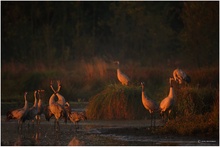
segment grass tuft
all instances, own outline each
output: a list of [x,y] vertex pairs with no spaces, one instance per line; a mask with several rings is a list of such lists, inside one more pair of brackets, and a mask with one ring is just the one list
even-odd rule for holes
[[146,111],[142,104],[141,97],[141,88],[137,86],[123,86],[119,84],[110,84],[102,91],[96,95],[91,98],[87,107],[87,115],[89,119],[108,119],[106,120],[113,119],[140,119],[144,117],[142,116],[146,116]]

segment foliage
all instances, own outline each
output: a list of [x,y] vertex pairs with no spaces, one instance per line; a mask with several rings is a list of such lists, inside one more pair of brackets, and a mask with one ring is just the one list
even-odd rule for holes
[[[218,63],[218,57],[219,53],[218,50],[216,50],[219,46],[218,40],[219,40],[219,7],[218,2],[184,2],[183,8],[181,16],[183,20],[184,25],[184,29],[182,31],[181,35],[181,39],[183,42],[183,50],[185,54],[188,54],[189,63],[190,63],[194,62],[198,67],[207,66],[209,65]],[[209,59],[213,58],[213,60]]]
[[[208,135],[209,137],[214,136],[212,137],[217,137],[219,132],[219,128],[218,113],[216,116],[216,112],[211,112],[213,113],[207,113],[203,115],[194,115],[196,114],[185,116],[181,116],[176,118],[176,119],[168,121],[165,126],[161,127],[158,131],[158,132],[163,133],[170,134],[189,135],[199,134]],[[213,116],[214,114],[214,118]]]
[[117,84],[112,84],[107,86],[104,90],[99,93],[91,98],[87,107],[86,112],[88,118],[91,119],[138,119],[142,118],[146,115],[146,111],[144,107],[142,106],[141,95],[141,89],[140,87],[132,86],[130,87],[124,86]]
[[[5,1],[1,3],[2,11],[2,59],[4,64],[12,61],[30,65],[37,65],[42,63],[46,68],[51,68],[61,66],[70,62],[77,62],[82,59],[90,59],[96,57],[102,57],[115,58],[123,60],[138,60],[141,64],[149,66],[154,66],[171,64],[173,66],[186,66],[190,64],[194,67],[198,66],[218,64],[218,2],[35,2],[7,2]],[[186,59],[190,59],[187,63]]]

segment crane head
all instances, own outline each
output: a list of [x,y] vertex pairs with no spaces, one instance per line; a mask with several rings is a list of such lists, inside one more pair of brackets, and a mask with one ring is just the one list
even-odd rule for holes
[[39,94],[45,92],[45,90],[37,90],[38,95]]
[[26,96],[28,92],[26,92],[25,91],[24,96]]
[[187,76],[183,79],[188,83],[192,82],[191,81],[191,80],[190,76],[186,75]]
[[66,102],[65,105],[69,107],[70,106],[69,102]]
[[146,83],[142,82],[141,83],[142,90],[144,90],[144,86],[145,84]]
[[116,61],[112,62],[119,65],[119,61]]
[[171,77],[169,79],[170,86],[172,87],[172,81],[176,80],[175,79]]

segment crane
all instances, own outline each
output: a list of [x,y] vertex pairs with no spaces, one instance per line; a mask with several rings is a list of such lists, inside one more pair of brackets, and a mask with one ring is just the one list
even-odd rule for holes
[[[34,100],[35,98],[33,106],[30,108],[29,108],[27,113],[22,119],[23,123],[24,122],[27,120],[31,120],[33,124],[33,128],[34,126],[34,122],[35,116],[36,116],[38,112],[37,97],[37,90],[35,90],[34,93]],[[29,121],[28,123],[28,128],[29,126]]]
[[43,108],[42,104],[41,93],[45,92],[43,91],[45,90],[39,90],[37,91],[38,95],[38,105],[37,103],[38,107],[38,111],[36,117],[35,116],[37,123],[37,125],[40,125],[41,114],[43,113]]
[[75,128],[78,128],[78,122],[80,122],[82,120],[86,120],[87,118],[83,112],[72,112],[68,114],[68,116],[70,120],[70,121],[74,123]]
[[168,119],[169,119],[171,111],[172,111],[172,108],[174,104],[174,101],[175,95],[172,83],[172,81],[175,79],[171,78],[169,80],[170,87],[168,96],[163,99],[160,104],[160,113],[163,119],[164,119],[164,114],[167,113],[167,115]]
[[71,107],[69,103],[67,101],[65,107],[65,108],[68,115],[69,120],[74,123],[75,128],[79,127],[78,126],[78,122],[80,122],[82,120],[86,120],[87,118],[85,114],[86,113],[80,112],[73,112],[71,111]]
[[[52,85],[52,82],[50,86],[51,88],[55,93],[52,94],[49,100],[49,107],[46,108],[47,112],[48,110],[48,115],[46,116],[45,114],[46,119],[52,117],[53,114],[55,117],[55,126],[53,126],[57,129],[55,130],[59,129],[60,131],[59,123],[59,119],[63,118],[64,116],[65,118],[65,122],[67,122],[67,117],[66,112],[64,108],[65,102],[64,104],[63,100],[65,98],[61,99],[59,99],[61,97],[58,97],[58,100],[56,103],[55,98],[60,89],[58,85],[58,89],[59,90],[55,91]],[[64,105],[62,105],[63,103]]]
[[59,129],[60,131],[59,123],[59,119],[61,119],[64,115],[64,111],[65,111],[61,105],[56,102],[55,103],[54,97],[55,99],[55,94],[54,94],[50,97],[49,102],[49,107],[48,107],[50,112],[55,116],[55,126],[53,126],[57,129],[55,130]]
[[6,121],[10,120],[11,119],[17,119],[18,121],[18,129],[20,129],[21,131],[22,127],[22,122],[23,124],[22,120],[23,116],[25,116],[27,114],[28,108],[28,102],[26,96],[27,98],[27,92],[25,92],[24,95],[24,101],[25,103],[23,108],[12,110],[7,112],[6,117]]
[[[52,84],[54,83],[51,81],[50,86],[52,90],[57,97],[58,99],[56,103],[60,104],[64,109],[65,107],[66,101],[64,97],[60,94],[59,93],[59,92],[61,88],[61,83],[58,79],[57,82],[57,91],[55,91]],[[68,119],[67,113],[65,110],[64,116],[63,116],[65,120],[65,124],[67,121],[67,117]]]
[[174,70],[173,73],[173,77],[177,83],[182,84],[183,81],[187,82],[185,83],[190,83],[191,82],[191,78],[183,71],[180,69],[178,68]]
[[67,114],[71,113],[71,108],[69,102],[66,102],[65,107],[65,111],[66,109]]
[[144,82],[141,82],[142,90],[142,101],[143,105],[149,112],[151,116],[151,126],[152,128],[153,119],[154,121],[154,127],[155,125],[155,114],[154,116],[155,112],[157,112],[159,109],[159,107],[157,103],[149,98],[145,93],[144,90]]
[[130,79],[127,77],[129,76],[127,76],[122,72],[121,71],[119,67],[119,63],[120,65],[119,61],[114,61],[114,63],[116,63],[118,65],[117,70],[117,76],[118,80],[123,84],[121,85],[127,85],[125,86],[129,85]]
[[58,102],[61,106],[65,106],[66,102],[64,97],[60,94],[59,93],[59,92],[61,88],[61,83],[58,79],[57,84],[58,88],[56,92],[53,87],[52,85],[53,83],[51,80],[50,86],[52,90],[56,95],[58,98],[57,104]]

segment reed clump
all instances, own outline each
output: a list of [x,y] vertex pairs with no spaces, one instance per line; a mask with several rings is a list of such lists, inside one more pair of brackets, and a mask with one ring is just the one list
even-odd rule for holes
[[87,117],[90,119],[103,119],[107,120],[114,119],[140,119],[144,117],[142,116],[146,116],[146,111],[144,107],[142,106],[141,95],[141,88],[137,86],[124,86],[117,84],[110,84],[102,91],[94,96],[89,100],[89,103],[86,110]]

